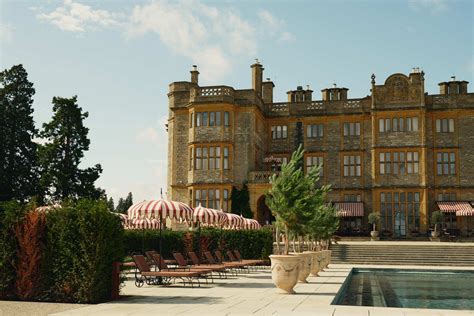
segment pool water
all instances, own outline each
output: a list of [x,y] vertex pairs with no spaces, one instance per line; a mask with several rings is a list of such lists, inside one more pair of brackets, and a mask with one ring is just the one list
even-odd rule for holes
[[333,302],[336,305],[368,306],[385,307],[420,308],[441,309],[474,310],[474,271],[422,270],[376,269],[359,269],[354,268]]

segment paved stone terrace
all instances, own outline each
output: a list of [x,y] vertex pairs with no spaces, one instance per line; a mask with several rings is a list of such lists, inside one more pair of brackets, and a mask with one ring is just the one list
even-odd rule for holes
[[132,281],[128,281],[122,293],[126,296],[119,301],[80,308],[59,313],[54,315],[158,315],[241,315],[245,314],[274,315],[298,314],[339,316],[344,315],[388,316],[393,315],[405,316],[418,315],[474,315],[474,311],[460,311],[366,307],[334,306],[330,304],[347,276],[352,266],[333,264],[318,277],[309,277],[307,284],[299,284],[295,287],[296,295],[281,294],[272,284],[270,269],[253,272],[222,280],[218,280],[213,284],[205,285],[201,288],[192,288],[179,285],[171,287],[147,286],[140,288],[135,287]]

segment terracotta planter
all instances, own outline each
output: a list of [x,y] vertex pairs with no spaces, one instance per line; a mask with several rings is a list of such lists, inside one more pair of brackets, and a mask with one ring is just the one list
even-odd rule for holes
[[290,294],[294,294],[295,293],[293,289],[298,281],[299,272],[301,257],[293,255],[270,255],[271,264],[272,280],[275,285],[280,289]]
[[298,277],[298,281],[300,282],[307,283],[307,279],[311,271],[312,257],[312,255],[308,253],[304,252],[302,253],[292,253],[292,255],[298,256],[301,258]]

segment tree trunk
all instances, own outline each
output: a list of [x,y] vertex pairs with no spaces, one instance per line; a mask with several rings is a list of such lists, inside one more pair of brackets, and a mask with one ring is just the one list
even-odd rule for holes
[[285,223],[285,250],[284,248],[285,253],[283,254],[288,255],[289,253],[289,230],[287,225]]
[[276,224],[275,231],[276,246],[276,250],[278,255],[281,254],[280,247],[280,235],[279,228]]

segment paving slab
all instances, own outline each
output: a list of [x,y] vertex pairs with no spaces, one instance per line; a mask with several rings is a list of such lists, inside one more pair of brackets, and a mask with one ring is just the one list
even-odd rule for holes
[[[204,285],[200,288],[193,288],[177,285],[166,287],[145,285],[141,288],[137,288],[132,281],[127,281],[122,291],[123,297],[117,301],[84,307],[79,309],[64,311],[55,315],[69,316],[86,315],[229,315],[286,315],[290,314],[301,315],[342,316],[340,315],[389,316],[439,315],[444,316],[450,315],[457,316],[474,315],[474,311],[461,311],[391,308],[347,306],[330,305],[354,265],[336,265],[332,264],[316,277],[308,277],[308,283],[300,283],[295,286],[296,295],[284,294],[273,285],[271,279],[271,273],[268,268],[255,272],[247,273],[225,279],[217,279],[214,284]],[[411,267],[388,266],[392,268],[413,268]],[[432,267],[417,267],[427,269]]]

